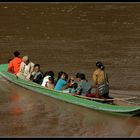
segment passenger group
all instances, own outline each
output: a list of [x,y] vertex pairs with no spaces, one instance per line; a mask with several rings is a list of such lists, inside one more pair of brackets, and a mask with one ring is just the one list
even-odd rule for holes
[[86,96],[92,98],[110,98],[109,95],[109,84],[108,77],[105,71],[105,67],[102,62],[96,62],[96,66],[97,68],[93,73],[93,85],[88,82],[84,73],[76,73],[76,75],[69,78],[67,73],[66,73],[63,71],[58,72],[58,76],[56,80],[54,77],[54,72],[52,71],[48,71],[44,73],[42,72],[39,64],[35,64],[30,60],[28,56],[20,57],[20,52],[16,51],[12,54],[14,54],[14,58],[9,60],[8,63],[8,71],[11,73],[15,74],[17,77],[40,84],[40,85],[49,89],[52,89],[73,95],[79,95]]

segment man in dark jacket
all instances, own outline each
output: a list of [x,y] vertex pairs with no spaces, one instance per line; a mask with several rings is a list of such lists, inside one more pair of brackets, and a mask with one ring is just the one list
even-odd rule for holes
[[41,84],[43,78],[43,74],[40,69],[40,65],[39,64],[35,64],[34,66],[34,70],[31,75],[30,80],[36,83]]

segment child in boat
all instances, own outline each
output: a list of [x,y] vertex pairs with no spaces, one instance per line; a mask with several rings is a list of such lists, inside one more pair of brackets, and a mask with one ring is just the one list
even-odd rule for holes
[[54,78],[50,76],[48,79],[48,80],[45,85],[45,87],[47,87],[49,89],[54,89]]
[[65,89],[62,91],[65,93],[75,93],[75,91],[76,87],[75,87],[77,83],[76,82],[74,78],[74,77],[71,76],[68,81],[66,87],[65,85]]
[[79,71],[77,74],[76,72],[75,78],[73,77],[70,78],[68,82],[68,86],[69,88],[68,93],[72,93],[72,94],[77,92],[78,83],[80,80],[79,75],[80,75]]
[[24,56],[22,59],[22,63],[21,61],[19,72],[18,71],[17,76],[23,79],[30,80],[31,73],[33,72],[34,67],[34,63],[30,61],[29,57],[28,56]]
[[72,94],[77,92],[78,83],[74,82],[69,90],[69,93],[73,93]]
[[50,77],[54,78],[54,72],[52,71],[48,71],[46,72],[45,72],[42,84],[41,85],[45,87],[46,82],[50,81],[49,80],[49,76]]
[[81,73],[78,75],[78,82],[77,80],[78,86],[76,90],[76,94],[75,92],[74,95],[84,95],[84,96],[89,93],[91,89],[91,85],[86,79],[85,74]]
[[12,54],[14,54],[14,58],[13,59],[9,61],[8,68],[8,72],[12,73],[16,75],[19,71],[20,69],[20,65],[22,61],[22,59],[20,57],[20,52],[16,51]]
[[31,72],[30,80],[38,84],[41,84],[43,77],[43,72],[41,72],[40,67],[40,65],[39,64],[35,64],[34,67],[34,69],[32,73]]
[[64,90],[66,87],[67,83],[66,78],[67,80],[67,74],[64,72],[62,72],[61,77],[57,82],[54,89],[57,90]]
[[73,85],[75,81],[74,77],[70,77],[67,84],[68,88],[72,88],[72,84]]

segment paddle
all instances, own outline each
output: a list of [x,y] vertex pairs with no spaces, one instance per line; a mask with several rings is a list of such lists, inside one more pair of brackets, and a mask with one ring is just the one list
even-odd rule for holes
[[127,100],[136,99],[138,97],[133,97],[123,98],[119,98],[109,99],[95,98],[88,97],[80,95],[72,95],[74,96],[83,98],[88,99],[102,101],[123,101]]

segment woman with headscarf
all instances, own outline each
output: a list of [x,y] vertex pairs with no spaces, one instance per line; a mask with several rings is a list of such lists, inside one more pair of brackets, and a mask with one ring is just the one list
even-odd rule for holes
[[109,98],[108,94],[109,96],[109,84],[108,77],[105,71],[105,67],[102,62],[96,62],[96,66],[97,68],[93,73],[93,80],[94,88],[95,86],[100,97]]

